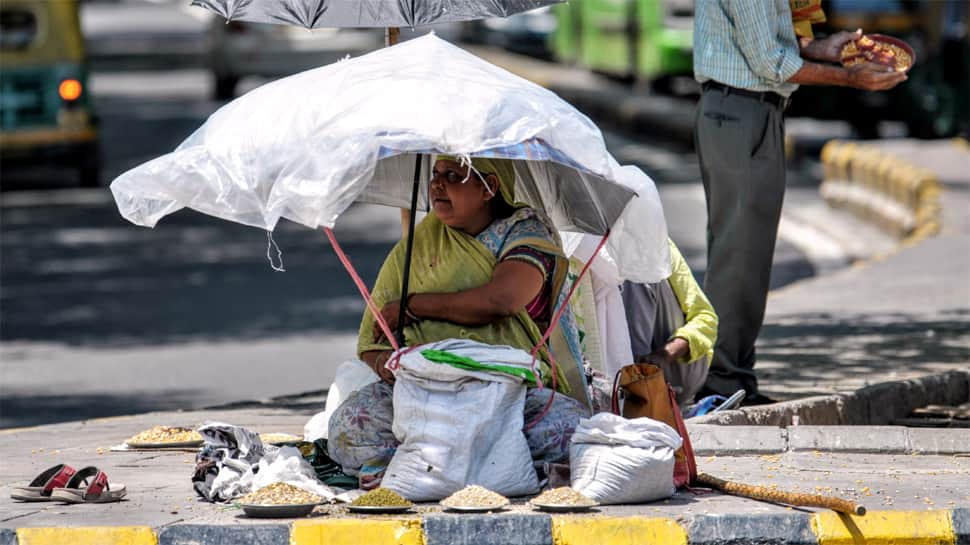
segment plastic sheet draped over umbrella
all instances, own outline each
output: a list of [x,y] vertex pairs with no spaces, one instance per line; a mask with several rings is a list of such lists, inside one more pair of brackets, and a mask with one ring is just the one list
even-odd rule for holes
[[192,4],[213,11],[228,20],[296,25],[308,28],[343,27],[406,27],[498,17],[505,17],[526,11],[562,2],[565,0],[193,0]]
[[[464,51],[432,35],[268,83],[222,107],[174,151],[121,174],[110,186],[120,211],[130,222],[151,227],[166,215],[186,207],[221,218],[269,230],[283,217],[311,228],[330,227],[354,201],[410,207],[416,158],[422,157],[421,180],[430,179],[431,154],[442,154],[514,158],[516,162],[516,197],[546,211],[560,230],[603,234],[610,229],[609,248],[624,279],[652,283],[669,275],[666,222],[654,183],[637,167],[619,165],[607,150],[599,129],[585,116],[551,92]],[[417,207],[427,208],[427,184],[421,184]]]

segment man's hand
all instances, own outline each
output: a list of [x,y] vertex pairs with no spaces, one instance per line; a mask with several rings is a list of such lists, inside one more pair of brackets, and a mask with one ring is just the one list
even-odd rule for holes
[[862,36],[862,30],[859,29],[854,32],[842,31],[823,39],[813,40],[806,38],[800,38],[801,56],[814,60],[837,63],[841,63],[841,52],[844,46],[849,42],[856,40]]
[[897,72],[891,67],[873,63],[861,63],[848,68],[849,75],[848,80],[848,86],[859,89],[871,91],[881,91],[891,89],[901,82],[906,80],[908,76],[903,72]]

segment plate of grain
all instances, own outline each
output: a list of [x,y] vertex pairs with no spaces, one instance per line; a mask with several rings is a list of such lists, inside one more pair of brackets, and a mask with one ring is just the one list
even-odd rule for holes
[[353,513],[366,514],[384,514],[403,513],[412,509],[413,503],[397,493],[387,488],[377,488],[366,493],[360,496],[347,505],[347,509]]
[[277,446],[294,445],[304,440],[303,438],[295,435],[284,433],[261,433],[260,438],[263,443]]
[[529,504],[542,511],[557,512],[570,512],[587,511],[599,505],[599,503],[583,495],[577,491],[569,487],[561,487],[548,490],[529,501]]
[[481,486],[475,485],[470,485],[454,493],[440,502],[441,506],[448,511],[463,512],[485,512],[502,510],[510,503],[509,499],[495,492]]
[[192,428],[171,426],[157,426],[136,434],[124,442],[127,446],[133,448],[162,448],[197,447],[203,444],[203,437]]
[[310,514],[316,506],[326,502],[322,497],[288,483],[276,482],[242,497],[237,502],[247,516],[255,518],[293,518],[302,517]]
[[915,53],[909,44],[897,38],[880,34],[867,34],[845,44],[841,52],[841,61],[844,66],[848,67],[858,64],[868,62],[891,67],[898,72],[907,72],[915,62]]

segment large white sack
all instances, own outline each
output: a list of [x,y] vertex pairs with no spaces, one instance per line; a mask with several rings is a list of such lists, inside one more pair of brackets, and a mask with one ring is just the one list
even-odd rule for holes
[[665,423],[648,418],[627,419],[610,413],[598,413],[591,418],[581,420],[572,438],[570,448],[571,487],[587,496],[603,504],[643,503],[671,496],[676,491],[673,482],[674,452],[681,446],[682,440],[675,430]]
[[[394,389],[394,418],[393,431],[400,444],[385,473],[381,486],[394,490],[412,501],[433,501],[442,499],[470,484],[480,485],[507,496],[527,495],[538,491],[538,482],[527,441],[522,431],[526,387],[520,379],[504,374],[458,369],[450,365],[428,361],[420,353],[421,349],[444,349],[467,357],[474,353],[478,362],[528,367],[532,358],[524,351],[508,347],[493,347],[470,341],[444,341],[423,346],[402,357]],[[489,351],[496,353],[498,361],[485,360]],[[468,348],[463,354],[461,346]]]

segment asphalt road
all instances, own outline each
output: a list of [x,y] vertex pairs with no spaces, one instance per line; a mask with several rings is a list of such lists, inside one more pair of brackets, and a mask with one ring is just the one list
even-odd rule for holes
[[[155,230],[136,227],[121,219],[106,187],[114,177],[130,168],[173,149],[222,104],[211,100],[211,81],[204,69],[94,72],[90,81],[102,124],[103,188],[75,191],[73,173],[50,167],[3,171],[0,219],[0,428],[164,409],[193,408],[326,389],[338,364],[350,355],[363,303],[322,233],[283,222],[274,234],[287,272],[276,272],[269,266],[266,232],[184,211],[165,218]],[[663,141],[645,142],[607,132],[608,145],[621,163],[638,164],[654,177],[660,187],[671,234],[701,278],[704,270],[704,204],[695,157],[689,151]],[[397,210],[359,205],[343,216],[334,231],[364,279],[373,280],[386,253],[400,235]],[[798,249],[781,240],[777,249],[773,285],[777,287],[813,274],[813,268]],[[262,82],[243,80],[242,92]],[[793,171],[795,181],[807,177]]]

